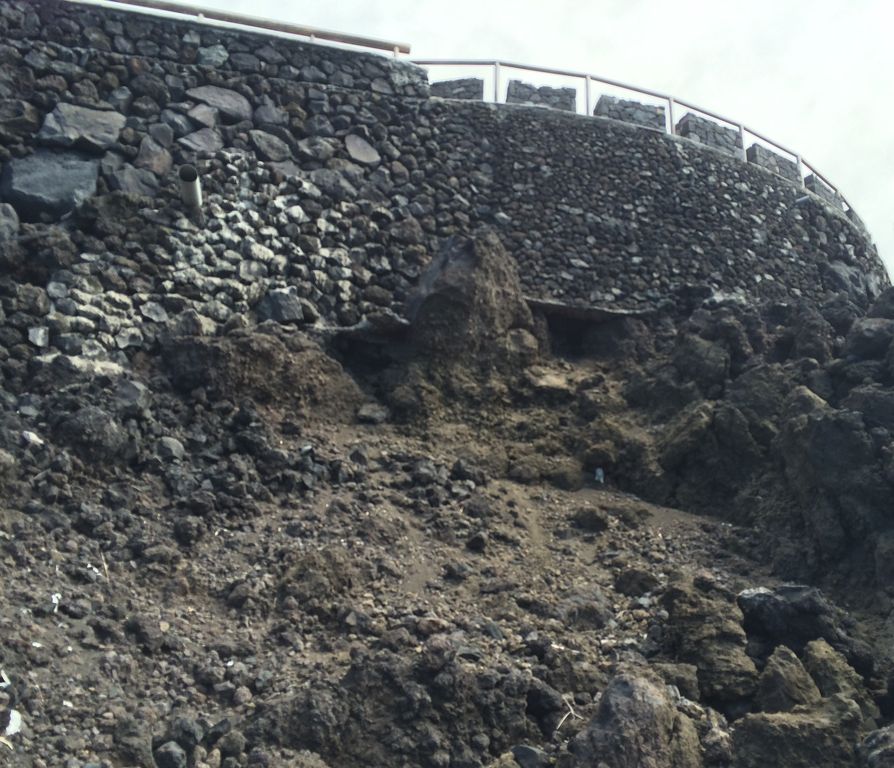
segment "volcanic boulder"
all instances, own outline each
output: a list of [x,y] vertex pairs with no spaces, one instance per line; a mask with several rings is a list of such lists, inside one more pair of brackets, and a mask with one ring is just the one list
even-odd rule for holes
[[784,766],[788,768],[837,768],[853,765],[861,717],[859,708],[855,702],[837,694],[819,707],[800,706],[788,712],[748,714],[738,722],[733,732],[734,768],[764,768],[771,765]]
[[71,104],[61,103],[46,118],[38,137],[45,144],[62,147],[75,147],[97,152],[101,152],[114,144],[126,122],[125,116],[115,111],[92,109]]
[[720,708],[736,708],[753,695],[757,682],[757,671],[752,660],[746,653],[746,636],[742,624],[742,613],[736,605],[732,594],[706,574],[699,574],[694,579],[682,578],[674,581],[662,597],[662,602],[669,614],[665,640],[665,651],[677,661],[697,664],[699,688],[705,700]]
[[598,711],[585,730],[572,741],[569,747],[572,757],[560,763],[563,768],[581,768],[598,765],[608,768],[627,768],[632,765],[641,768],[699,768],[702,764],[697,733],[691,719],[676,710],[664,687],[646,678],[623,672],[612,679],[602,696]]
[[445,361],[470,361],[476,359],[483,363],[498,364],[512,359],[521,350],[529,353],[537,348],[533,338],[533,318],[524,298],[516,266],[492,230],[480,229],[471,237],[452,237],[422,275],[416,292],[409,301],[407,312],[412,324],[413,341],[419,349]]
[[0,180],[0,196],[14,205],[21,218],[27,221],[37,220],[42,213],[57,217],[70,211],[95,193],[100,161],[72,152],[58,152],[41,149],[26,157],[13,159],[4,167]]

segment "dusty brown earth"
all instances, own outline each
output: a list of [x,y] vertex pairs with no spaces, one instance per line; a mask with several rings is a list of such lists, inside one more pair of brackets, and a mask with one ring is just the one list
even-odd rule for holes
[[[565,766],[881,766],[891,764],[885,592],[845,554],[835,561],[819,556],[769,447],[787,428],[776,412],[784,399],[787,419],[805,408],[800,358],[779,359],[778,326],[750,330],[751,358],[736,361],[736,344],[717,341],[717,327],[746,335],[747,319],[723,306],[656,317],[574,322],[529,311],[501,249],[484,234],[432,268],[409,325],[394,322],[344,333],[302,332],[268,324],[225,329],[214,336],[176,333],[126,371],[56,359],[36,369],[17,412],[7,412],[0,561],[0,661],[4,707],[21,715],[22,727],[0,746],[2,764],[28,766],[179,768],[254,766]],[[789,392],[767,394],[770,367]]]

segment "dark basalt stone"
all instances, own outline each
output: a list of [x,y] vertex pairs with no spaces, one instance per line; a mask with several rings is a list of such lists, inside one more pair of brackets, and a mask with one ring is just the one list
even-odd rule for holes
[[38,220],[43,213],[57,218],[70,211],[95,193],[100,161],[74,152],[60,152],[41,149],[26,157],[12,160],[4,167],[0,179],[0,197],[12,203],[21,218],[27,221]]
[[252,119],[252,108],[250,102],[242,95],[235,91],[217,86],[208,85],[187,90],[187,95],[192,98],[203,102],[216,109],[230,122],[236,122]]
[[124,127],[126,119],[121,113],[109,110],[97,110],[61,102],[46,118],[37,139],[48,145],[62,147],[75,147],[93,151],[102,151],[113,145]]

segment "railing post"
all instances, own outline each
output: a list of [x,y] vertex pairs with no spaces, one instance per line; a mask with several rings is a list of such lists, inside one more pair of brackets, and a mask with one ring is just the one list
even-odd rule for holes
[[495,103],[499,103],[499,91],[500,69],[500,62],[494,62],[494,99]]
[[796,160],[797,170],[799,177],[802,188],[805,186],[805,180],[803,172],[803,165],[802,158],[800,154],[796,155]]
[[675,116],[674,111],[675,101],[673,97],[668,97],[668,108],[669,124],[670,128],[669,131],[672,136],[676,134],[675,120]]
[[589,75],[585,75],[585,96],[584,115],[590,115],[591,89],[591,78]]
[[741,145],[741,159],[745,162],[747,162],[747,154],[745,144],[745,131],[744,124],[740,123],[738,126],[740,143]]

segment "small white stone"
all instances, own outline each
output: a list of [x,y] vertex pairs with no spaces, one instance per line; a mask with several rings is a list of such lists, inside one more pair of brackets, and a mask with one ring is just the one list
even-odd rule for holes
[[49,344],[49,329],[46,327],[33,327],[28,329],[28,340],[35,346],[41,348],[46,348]]

